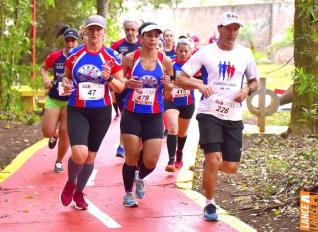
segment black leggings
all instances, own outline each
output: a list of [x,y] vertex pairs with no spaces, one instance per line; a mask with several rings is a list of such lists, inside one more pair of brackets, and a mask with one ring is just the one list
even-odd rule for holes
[[79,108],[71,106],[67,106],[67,120],[68,132],[71,146],[78,145],[83,145],[87,146],[89,151],[93,152],[97,152],[108,129],[110,125],[111,121],[111,114],[112,110],[111,106],[104,107],[98,108]]

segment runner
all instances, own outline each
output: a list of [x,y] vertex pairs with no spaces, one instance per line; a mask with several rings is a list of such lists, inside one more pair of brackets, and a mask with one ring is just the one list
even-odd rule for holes
[[[181,88],[175,87],[173,90],[173,96],[168,100],[164,100],[165,115],[167,119],[168,124],[167,147],[169,156],[169,160],[165,170],[168,172],[174,172],[176,168],[181,168],[183,165],[182,159],[183,153],[183,148],[186,141],[188,128],[195,109],[195,104],[194,91],[185,90]],[[174,74],[173,79],[175,80],[176,73],[181,71],[182,65],[188,60],[191,55],[191,44],[189,40],[183,38],[178,41],[176,49],[176,59],[173,65]],[[176,157],[176,163],[175,160],[175,155]]]
[[[228,173],[236,173],[240,163],[242,144],[242,132],[243,128],[242,117],[242,102],[246,99],[247,95],[256,90],[258,86],[256,64],[252,54],[248,49],[236,43],[240,28],[243,24],[236,13],[229,12],[222,15],[218,27],[220,35],[217,42],[206,46],[197,51],[182,67],[182,72],[177,78],[176,84],[185,89],[197,89],[201,92],[203,96],[198,109],[197,119],[199,124],[199,130],[200,134],[199,143],[205,154],[205,158],[203,176],[203,188],[205,189],[206,203],[204,210],[204,219],[211,221],[216,221],[218,217],[214,200],[214,196],[217,180],[217,172],[222,171]],[[236,68],[231,79],[219,78],[219,69],[224,67],[218,64],[228,62]],[[202,67],[206,70],[208,74],[207,78],[203,78],[204,83],[199,83],[190,78],[196,71]],[[246,77],[248,84],[244,86],[244,77]]]
[[168,29],[164,31],[163,34],[165,53],[169,58],[174,59],[176,57],[176,53],[174,41],[174,33],[169,29]]
[[[69,139],[67,131],[67,112],[66,108],[68,99],[68,96],[63,96],[63,92],[61,87],[62,83],[62,78],[64,71],[64,64],[67,54],[75,47],[77,47],[79,38],[78,33],[75,29],[69,28],[69,26],[63,26],[56,36],[63,35],[64,37],[64,49],[51,52],[45,60],[41,67],[40,72],[45,88],[50,90],[45,103],[44,112],[42,120],[42,132],[44,137],[50,138],[48,144],[49,148],[53,150],[58,140],[57,158],[54,167],[55,172],[59,173],[64,171],[62,164],[62,161],[69,147]],[[52,69],[54,77],[52,82],[48,77],[48,71]]]
[[94,168],[94,162],[98,150],[111,122],[111,101],[108,88],[112,88],[116,92],[121,92],[124,88],[122,67],[120,55],[115,51],[102,45],[105,34],[105,29],[106,23],[105,18],[99,15],[93,15],[88,17],[85,23],[85,32],[86,40],[85,45],[79,47],[73,50],[68,57],[65,63],[65,71],[63,81],[65,91],[70,94],[68,106],[68,116],[67,121],[72,153],[68,163],[68,179],[61,194],[60,199],[64,206],[69,206],[73,199],[76,208],[86,210],[88,205],[84,198],[83,190]]
[[[169,97],[173,88],[170,77],[173,73],[171,60],[156,49],[160,36],[162,32],[156,23],[146,22],[139,28],[139,32],[142,42],[142,47],[134,52],[127,55],[123,58],[123,64],[124,72],[129,79],[126,82],[126,88],[128,88],[128,92],[125,98],[124,109],[121,120],[121,131],[126,153],[125,158],[125,162],[122,169],[125,192],[123,204],[127,207],[135,207],[138,205],[132,193],[133,184],[135,178],[136,186],[136,197],[140,199],[144,197],[145,192],[143,179],[155,169],[160,154],[163,134],[163,120],[162,116],[163,108],[162,90],[165,97]],[[138,171],[137,164],[140,156],[142,157]],[[142,143],[142,152],[140,150]]]
[[[123,38],[115,42],[111,45],[111,48],[115,50],[122,55],[122,57],[131,52],[135,51],[136,49],[141,47],[140,41],[139,41],[137,37],[138,35],[138,30],[139,24],[137,20],[131,19],[127,19],[123,21],[123,26],[125,34],[125,38]],[[126,91],[125,91],[121,93],[115,93],[115,97],[113,100],[115,99],[116,105],[117,105],[121,113],[123,110],[123,104],[124,98]],[[121,136],[120,135],[120,140],[119,145],[116,152],[116,157],[124,158],[125,152]]]

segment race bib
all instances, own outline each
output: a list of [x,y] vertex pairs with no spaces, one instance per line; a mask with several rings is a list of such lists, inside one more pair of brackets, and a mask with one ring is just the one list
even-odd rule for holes
[[156,89],[152,88],[144,88],[146,89],[135,90],[133,96],[133,101],[138,104],[147,105],[153,105],[155,97],[155,93]]
[[99,100],[103,98],[104,98],[104,92],[105,94],[104,85],[102,84],[100,84],[88,82],[81,82],[83,83],[79,83],[79,99],[82,100]]
[[70,94],[66,94],[64,91],[64,89],[62,81],[59,81],[58,84],[58,88],[57,86],[58,90],[59,96],[67,96]]
[[178,98],[188,96],[190,95],[190,90],[186,90],[178,87],[174,87],[176,88],[173,88],[173,90],[172,94],[173,98]]
[[212,95],[212,102],[210,110],[212,114],[221,119],[226,120],[230,120],[234,118],[240,117],[241,112],[240,109],[241,108],[240,104],[232,101],[228,101],[223,99],[218,98]]

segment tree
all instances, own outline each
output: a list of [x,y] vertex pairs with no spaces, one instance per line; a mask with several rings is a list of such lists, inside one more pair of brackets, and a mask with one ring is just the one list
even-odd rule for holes
[[318,130],[318,90],[317,92],[318,84],[318,0],[295,0],[294,32],[294,52],[295,70],[294,92],[291,116],[290,129],[292,133],[301,135],[304,134],[310,134],[314,133],[317,134]]

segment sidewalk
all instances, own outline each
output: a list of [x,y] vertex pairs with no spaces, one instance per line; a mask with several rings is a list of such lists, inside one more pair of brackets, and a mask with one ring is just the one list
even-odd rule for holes
[[[187,168],[194,163],[198,134],[194,119],[189,130],[188,138],[185,149],[185,167],[178,172],[171,174],[164,171],[167,160],[167,154],[165,140],[157,169],[145,180],[146,186],[146,194],[144,199],[140,200],[138,208],[126,208],[122,205],[123,189],[121,169],[124,160],[114,157],[119,133],[119,121],[112,123],[99,152],[96,159],[95,168],[88,185],[84,191],[88,196],[90,202],[89,211],[80,211],[71,207],[64,207],[59,201],[59,195],[67,176],[67,172],[59,174],[53,172],[53,164],[56,151],[47,148],[47,140],[42,140],[23,152],[4,170],[0,174],[0,231],[4,232],[11,231],[22,231],[26,232],[43,231],[49,232],[64,231],[92,231],[96,232],[103,231],[149,231],[154,232],[165,231],[169,232],[190,231],[256,231],[233,216],[228,215],[224,210],[218,209],[220,222],[207,222],[202,219],[203,207],[205,203],[204,197],[200,194],[191,190],[192,178],[192,172]],[[67,161],[70,154],[66,155],[63,166],[67,168]]]

